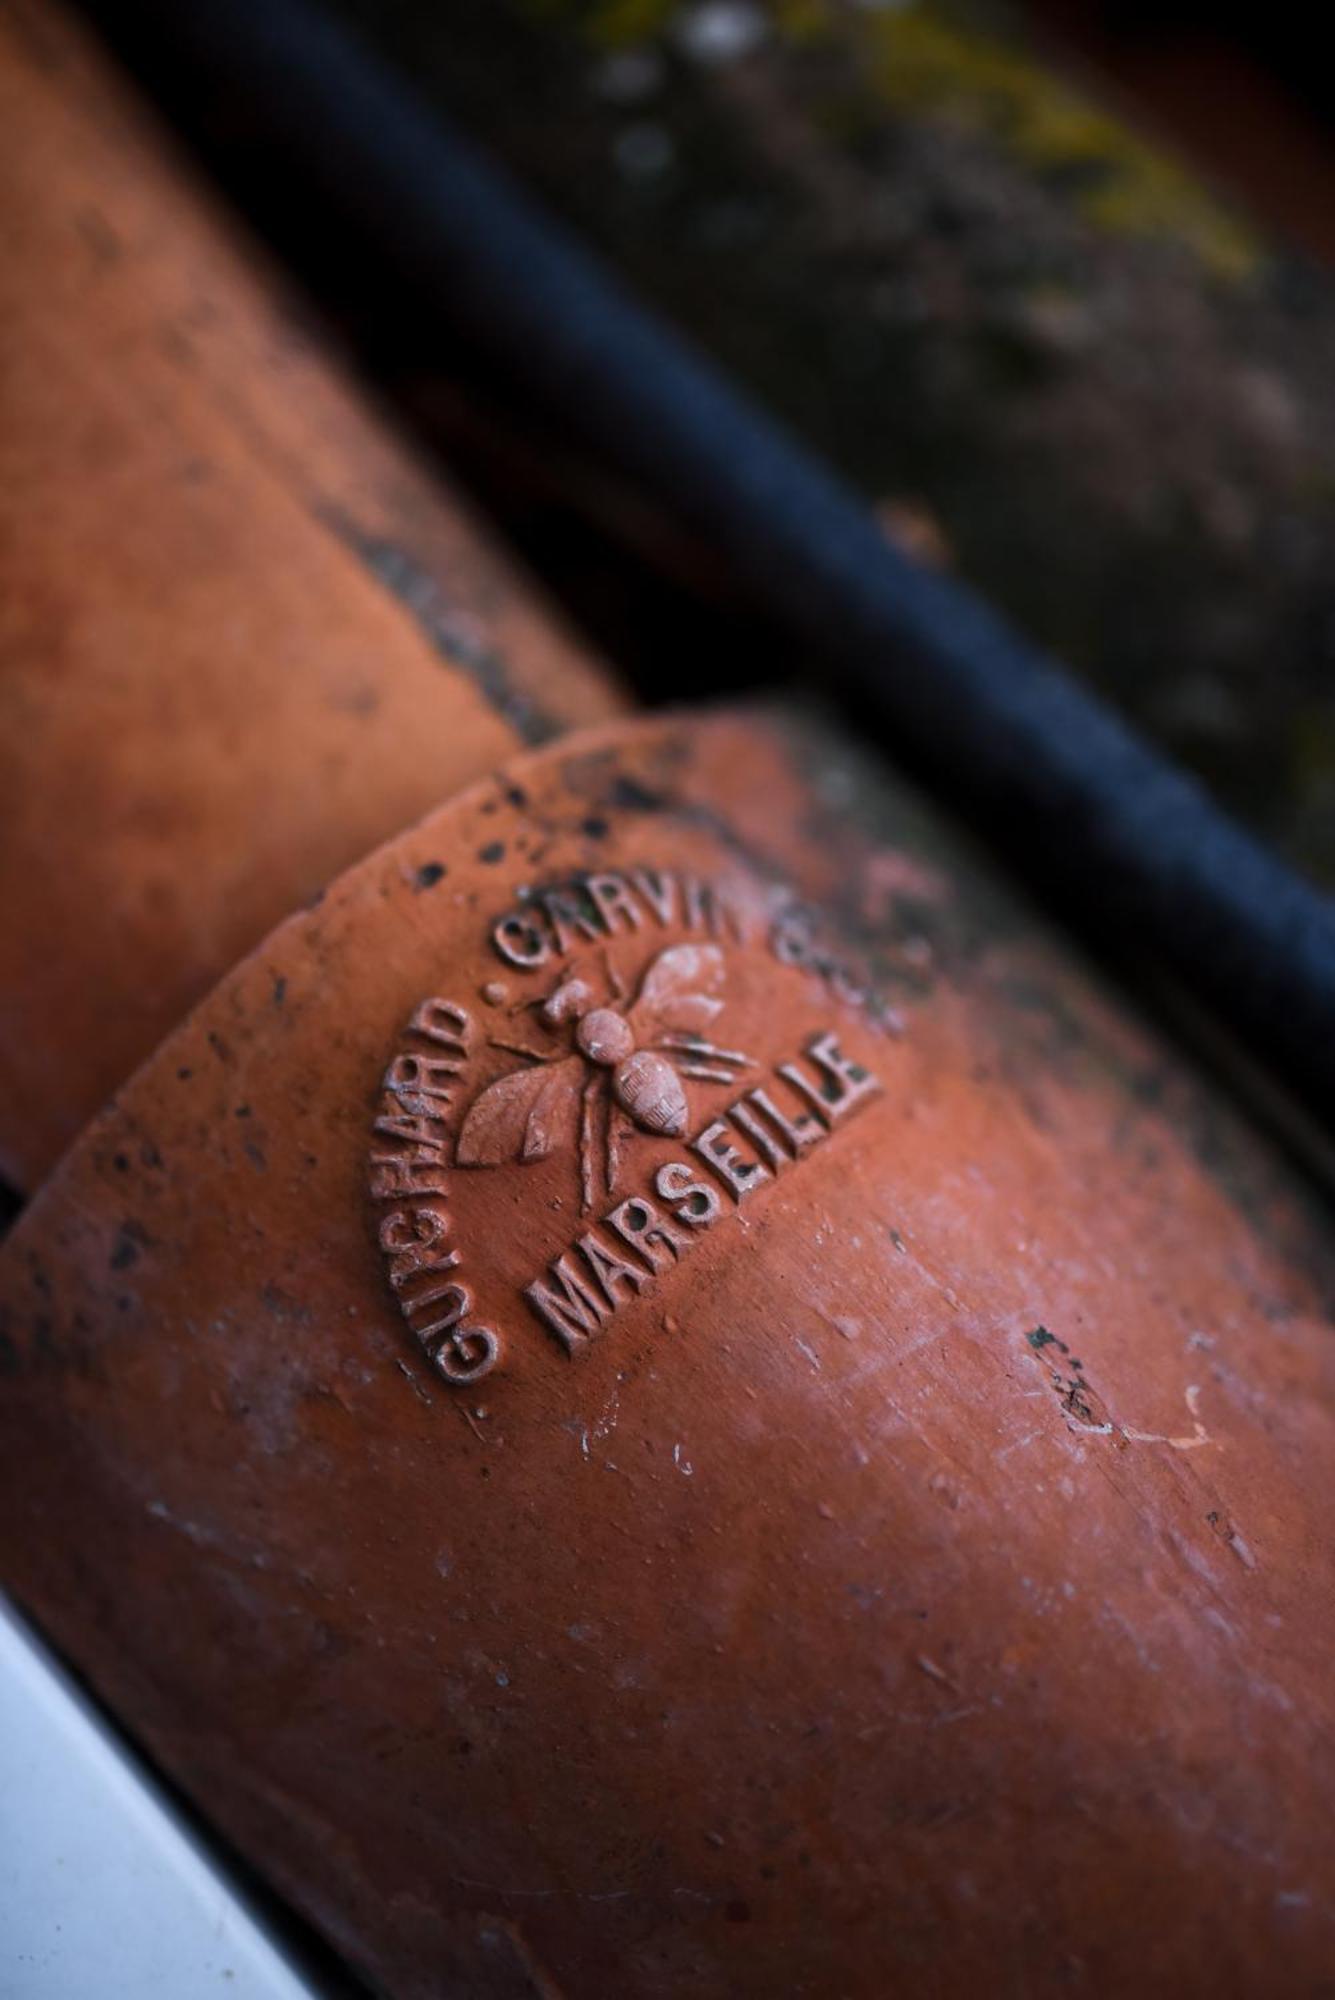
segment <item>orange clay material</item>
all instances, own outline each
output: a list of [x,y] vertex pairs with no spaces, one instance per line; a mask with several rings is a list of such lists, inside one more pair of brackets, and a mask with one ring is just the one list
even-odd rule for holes
[[0,800],[0,1171],[27,1188],[159,1037],[272,925],[370,847],[527,742],[620,710],[619,694],[466,516],[387,434],[278,297],[273,279],[58,9],[17,4],[0,17]]
[[616,725],[523,757],[354,869],[229,976],[86,1132],[15,1231],[0,1261],[0,1554],[5,1580],[153,1755],[353,1962],[398,2000],[470,1994],[781,1995],[1311,1993],[1333,1962],[1335,1368],[1329,1233],[1259,1138],[1093,981],[888,772],[866,773],[810,724],[750,714]]

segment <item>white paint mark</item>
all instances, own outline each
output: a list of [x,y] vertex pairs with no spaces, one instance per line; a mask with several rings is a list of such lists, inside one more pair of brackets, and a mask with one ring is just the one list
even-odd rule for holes
[[1193,1384],[1186,1387],[1185,1396],[1188,1411],[1193,1423],[1193,1433],[1191,1437],[1144,1433],[1123,1425],[1123,1435],[1132,1442],[1165,1444],[1174,1449],[1183,1451],[1192,1450],[1212,1442],[1199,1417],[1200,1385]]

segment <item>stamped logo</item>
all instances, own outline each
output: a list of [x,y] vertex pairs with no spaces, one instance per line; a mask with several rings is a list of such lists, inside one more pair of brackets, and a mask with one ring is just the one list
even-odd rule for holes
[[[805,914],[760,892],[750,897],[675,871],[645,869],[583,877],[526,897],[491,924],[485,947],[499,976],[484,978],[473,1000],[432,995],[416,1008],[384,1076],[369,1168],[387,1277],[412,1336],[447,1382],[473,1384],[492,1371],[523,1326],[572,1357],[607,1331],[619,1311],[664,1280],[718,1222],[798,1163],[882,1087],[873,1070],[809,1010],[822,989],[856,1005],[867,998],[848,969],[816,952]],[[796,1039],[773,1049],[776,1030],[793,1020]]]
[[558,1042],[545,1050],[493,1037],[491,1042],[525,1059],[526,1065],[487,1085],[470,1108],[457,1141],[456,1160],[466,1166],[537,1161],[557,1151],[578,1152],[583,1209],[590,1210],[599,1178],[609,1195],[616,1189],[623,1135],[629,1128],[679,1138],[689,1121],[685,1079],[731,1084],[751,1063],[744,1053],[717,1045],[702,1033],[723,1009],[724,955],[720,946],[683,944],[664,949],[652,959],[633,998],[609,955],[604,965],[609,997],[600,1000],[586,977],[565,977],[538,1008],[539,1022]]

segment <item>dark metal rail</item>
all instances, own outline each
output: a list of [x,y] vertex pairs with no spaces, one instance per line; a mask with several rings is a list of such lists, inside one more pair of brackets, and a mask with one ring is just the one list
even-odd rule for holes
[[1155,957],[1330,1125],[1335,1122],[1335,909],[1225,815],[1196,783],[1146,745],[966,588],[920,569],[890,546],[858,497],[681,338],[637,305],[602,266],[340,27],[303,0],[87,0],[89,11],[138,69],[170,62],[226,101],[294,197],[335,215],[368,279],[386,269],[436,323],[483,346],[554,417],[711,540],[762,607],[782,616],[824,677],[838,684],[894,750],[1049,892]]

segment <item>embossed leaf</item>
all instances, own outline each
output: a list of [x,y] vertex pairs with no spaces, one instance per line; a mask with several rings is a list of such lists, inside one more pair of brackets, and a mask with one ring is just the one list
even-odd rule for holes
[[500,1164],[515,1160],[536,1161],[574,1142],[583,1066],[578,1056],[553,1065],[541,1065],[512,1072],[486,1087],[473,1103],[463,1123],[456,1147],[456,1162],[463,1166]]
[[642,1030],[652,1021],[665,1028],[691,1032],[703,1030],[721,1010],[724,1002],[714,996],[723,979],[724,961],[722,950],[717,945],[681,945],[667,948],[654,959],[646,971],[629,1018],[636,1028]]
[[555,1065],[549,1070],[547,1086],[533,1104],[525,1130],[522,1157],[526,1161],[543,1158],[555,1151],[574,1145],[580,1094],[585,1078],[585,1068],[579,1057]]

